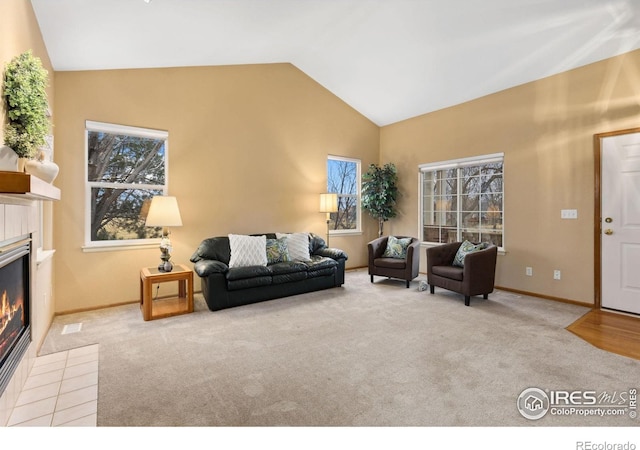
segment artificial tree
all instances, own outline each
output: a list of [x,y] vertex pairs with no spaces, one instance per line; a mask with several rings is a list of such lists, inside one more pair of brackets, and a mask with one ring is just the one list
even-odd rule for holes
[[378,237],[383,236],[383,228],[384,222],[396,216],[396,202],[398,194],[397,179],[397,171],[395,165],[391,163],[387,163],[383,167],[373,164],[370,165],[368,171],[363,175],[362,184],[362,208],[370,214],[373,218],[378,220],[379,224]]
[[4,76],[3,96],[6,102],[7,122],[4,129],[5,144],[14,150],[20,158],[34,158],[39,153],[38,149],[46,143],[45,139],[49,131],[49,124],[47,112],[48,106],[46,92],[48,72],[43,67],[40,59],[34,56],[30,50],[13,58],[6,66]]

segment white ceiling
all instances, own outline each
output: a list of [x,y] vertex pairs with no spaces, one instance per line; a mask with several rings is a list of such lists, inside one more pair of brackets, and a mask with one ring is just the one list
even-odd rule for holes
[[636,49],[640,47],[640,0],[152,0],[148,4],[143,0],[31,0],[55,71],[290,62],[380,127]]

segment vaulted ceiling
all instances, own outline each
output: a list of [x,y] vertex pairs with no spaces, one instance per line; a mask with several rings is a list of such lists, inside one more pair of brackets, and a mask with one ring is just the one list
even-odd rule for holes
[[55,71],[274,63],[288,62],[294,65],[369,119],[381,126],[464,102],[472,99],[640,48],[640,0],[190,0],[31,0]]

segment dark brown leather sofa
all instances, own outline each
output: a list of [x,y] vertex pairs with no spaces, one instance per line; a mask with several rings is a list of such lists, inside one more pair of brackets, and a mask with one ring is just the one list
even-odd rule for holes
[[434,287],[439,287],[464,295],[465,305],[470,306],[470,296],[482,295],[485,300],[494,289],[495,273],[498,247],[491,243],[487,248],[467,254],[464,260],[464,267],[454,266],[453,261],[462,242],[454,242],[427,248],[427,276],[431,294],[434,294]]
[[[203,240],[191,258],[196,274],[200,277],[202,293],[208,307],[212,312],[232,307],[340,286],[344,283],[347,254],[339,249],[326,247],[325,240],[310,232],[309,237],[309,247],[311,259],[307,261],[288,261],[268,265],[230,268],[230,244],[228,236],[211,237]],[[261,233],[270,238],[277,238],[275,233]]]

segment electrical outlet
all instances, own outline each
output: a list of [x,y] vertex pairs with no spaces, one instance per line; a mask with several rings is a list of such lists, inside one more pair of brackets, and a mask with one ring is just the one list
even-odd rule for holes
[[561,271],[559,270],[554,270],[554,272],[553,276],[555,280],[560,280],[561,278]]
[[532,267],[526,267],[526,275],[529,276],[533,276],[533,272]]

